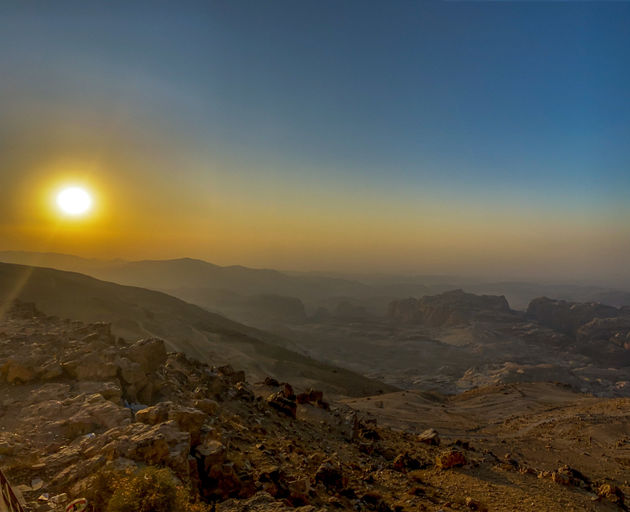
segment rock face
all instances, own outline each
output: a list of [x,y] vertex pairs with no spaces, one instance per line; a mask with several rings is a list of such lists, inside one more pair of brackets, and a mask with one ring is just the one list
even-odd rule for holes
[[528,307],[527,314],[530,318],[545,326],[575,337],[579,328],[596,318],[615,318],[621,314],[621,310],[614,307],[597,303],[583,303],[569,302],[562,300],[557,300],[541,297],[531,301]]
[[389,315],[390,319],[406,323],[422,324],[431,327],[438,327],[471,324],[471,322],[490,318],[495,321],[505,318],[512,318],[512,313],[504,296],[478,295],[466,293],[462,290],[455,290],[434,296],[426,296],[420,299],[411,298],[392,302],[389,307]]
[[622,316],[611,318],[595,318],[580,327],[577,331],[576,340],[580,343],[593,343],[602,342],[614,344],[627,350],[630,350],[630,316]]

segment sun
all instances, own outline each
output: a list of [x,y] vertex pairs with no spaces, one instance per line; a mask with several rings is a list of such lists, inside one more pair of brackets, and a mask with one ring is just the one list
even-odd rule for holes
[[76,216],[82,215],[89,211],[92,205],[92,198],[88,191],[81,187],[73,186],[62,189],[58,194],[56,199],[57,205],[62,212],[69,215]]

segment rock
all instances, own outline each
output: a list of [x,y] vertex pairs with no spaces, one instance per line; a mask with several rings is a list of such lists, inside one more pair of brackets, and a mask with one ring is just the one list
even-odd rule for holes
[[289,500],[293,506],[307,505],[309,501],[308,497],[311,487],[309,478],[305,476],[288,482]]
[[339,489],[344,487],[344,480],[342,471],[339,463],[335,463],[330,460],[326,460],[318,468],[314,476],[315,482],[321,482],[326,487],[330,489]]
[[195,448],[195,454],[196,457],[203,462],[203,466],[206,472],[213,466],[217,465],[221,465],[225,462],[227,450],[223,444],[215,440],[210,440]]
[[90,432],[101,431],[117,426],[129,424],[131,420],[131,412],[126,408],[116,405],[99,394],[83,394],[63,400],[48,400],[31,405],[23,409],[22,414],[23,420],[34,424],[49,423],[49,429],[71,439]]
[[410,453],[405,452],[405,453],[400,454],[395,458],[393,463],[393,467],[396,471],[405,472],[408,470],[413,470],[418,469],[423,465],[415,458],[408,454]]
[[108,361],[103,358],[101,354],[94,352],[83,356],[77,359],[73,359],[68,361],[64,361],[61,365],[64,371],[73,378],[79,380],[88,380],[92,381],[105,380],[111,380],[117,377],[118,367],[112,361]]
[[138,411],[135,415],[136,421],[150,425],[154,425],[171,420],[176,422],[181,431],[188,432],[191,436],[191,442],[193,445],[198,444],[200,437],[200,431],[207,417],[205,413],[195,408],[181,406],[170,402],[161,402],[153,406]]
[[296,400],[298,404],[315,404],[319,405],[323,403],[323,393],[322,391],[310,389],[306,392],[297,394],[296,396]]
[[566,485],[578,486],[586,489],[591,489],[591,482],[586,476],[579,471],[565,464],[556,471],[552,473],[552,481]]
[[285,397],[282,392],[274,393],[267,398],[267,403],[272,407],[281,413],[286,415],[292,418],[296,418],[297,410],[297,403]]
[[167,421],[169,418],[169,414],[174,405],[172,402],[162,402],[139,410],[135,413],[135,421],[149,425],[155,425]]
[[145,373],[151,373],[155,371],[166,362],[167,356],[164,341],[156,338],[150,338],[137,341],[125,350],[125,354],[127,358],[139,364]]
[[77,386],[79,393],[92,394],[101,394],[105,399],[117,404],[121,404],[122,392],[119,382],[114,381],[80,381]]
[[10,358],[0,369],[1,374],[8,384],[25,383],[32,381],[38,376],[35,368],[33,368],[31,361],[25,359]]
[[557,471],[553,471],[551,474],[551,480],[556,483],[562,485],[567,485],[565,486],[571,485],[571,482],[569,476],[565,474],[561,473]]
[[268,376],[268,377],[265,378],[264,383],[266,386],[273,387],[279,387],[280,384],[279,383],[276,379]]
[[50,501],[55,504],[61,504],[65,503],[68,499],[68,497],[67,493],[62,493],[54,496],[50,498]]
[[102,449],[112,461],[116,457],[121,457],[154,465],[166,465],[180,475],[188,475],[188,455],[190,451],[190,433],[182,432],[175,421],[168,421],[151,426],[135,423],[124,429],[107,432],[103,435],[113,438],[111,442]]
[[116,362],[120,370],[120,375],[124,382],[129,385],[134,385],[140,388],[144,387],[147,381],[147,374],[140,363],[136,362],[124,357],[120,357]]
[[198,399],[193,402],[194,407],[200,410],[209,415],[214,415],[217,411],[220,405],[216,401],[209,399]]
[[458,450],[452,449],[447,449],[449,450],[442,451],[436,458],[435,464],[438,469],[447,469],[460,466],[467,464],[467,460],[464,454]]
[[242,400],[249,401],[253,401],[256,397],[249,387],[246,382],[238,382],[235,386],[235,398]]
[[245,372],[241,370],[242,371],[235,371],[231,365],[223,365],[225,366],[218,367],[217,370],[219,374],[225,377],[230,384],[234,385],[240,382],[245,382]]
[[427,444],[435,446],[440,446],[440,439],[439,434],[436,430],[431,428],[426,430],[419,434],[417,439],[421,442]]

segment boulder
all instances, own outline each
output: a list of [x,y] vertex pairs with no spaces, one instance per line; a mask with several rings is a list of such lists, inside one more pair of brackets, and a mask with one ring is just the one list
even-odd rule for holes
[[168,421],[151,426],[139,423],[135,423],[124,429],[118,429],[106,432],[105,436],[113,440],[103,448],[103,453],[107,454],[110,460],[121,457],[154,465],[163,465],[171,468],[179,475],[187,476],[189,471],[188,456],[190,449],[190,433],[182,432],[175,421]]
[[5,362],[0,369],[2,376],[6,382],[10,384],[25,383],[32,381],[37,377],[37,371],[32,361],[25,359],[11,358]]
[[417,439],[421,442],[427,444],[435,446],[440,446],[440,439],[439,434],[436,430],[431,428],[426,430],[419,434]]
[[203,444],[196,447],[195,452],[195,456],[202,462],[202,466],[207,473],[212,466],[221,465],[225,462],[227,450],[223,444],[216,440],[206,440]]
[[438,469],[447,469],[460,466],[467,464],[467,460],[465,456],[461,451],[452,448],[441,452],[436,458],[435,464]]
[[193,403],[194,407],[200,410],[209,415],[214,415],[217,411],[220,405],[214,400],[208,399],[202,398],[204,399],[196,399]]
[[177,424],[179,429],[184,432],[188,432],[191,436],[191,443],[194,445],[199,442],[201,429],[207,417],[206,413],[195,408],[187,407],[175,404],[172,402],[161,402],[157,404],[140,410],[136,412],[135,417],[136,421],[150,425],[154,425],[168,421],[173,421]]
[[340,489],[344,487],[344,479],[340,464],[331,460],[326,460],[318,468],[314,476],[315,483],[322,483],[327,489]]
[[129,359],[139,364],[145,373],[151,373],[155,371],[166,362],[167,356],[165,345],[163,340],[156,338],[143,339],[136,342],[130,346],[124,351],[124,355]]
[[274,393],[267,398],[267,403],[279,412],[283,414],[292,418],[296,418],[297,410],[297,403],[293,400],[286,398],[282,392]]

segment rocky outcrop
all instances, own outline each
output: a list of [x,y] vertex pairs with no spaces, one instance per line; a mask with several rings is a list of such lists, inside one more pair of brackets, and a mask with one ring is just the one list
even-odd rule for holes
[[480,321],[489,319],[496,321],[513,318],[513,313],[510,309],[507,301],[504,296],[478,295],[466,293],[462,290],[456,290],[433,296],[426,296],[420,299],[411,298],[392,302],[389,306],[389,318],[399,322],[420,324],[432,327],[439,327],[469,324],[474,321]]
[[620,315],[621,311],[615,307],[597,303],[580,303],[561,300],[550,299],[546,297],[541,297],[531,301],[527,310],[527,316],[542,325],[556,330],[572,336],[575,336],[579,328],[596,318],[614,318]]
[[622,316],[609,318],[595,318],[579,327],[576,335],[576,339],[579,344],[598,343],[610,343],[626,350],[630,350],[630,315],[626,316]]
[[[479,489],[479,474],[496,478],[496,471],[510,471],[519,495],[537,488],[527,483],[528,476],[506,455],[507,462],[497,465],[497,457],[481,447],[452,438],[446,426],[453,418],[444,415],[442,449],[437,431],[430,429],[420,434],[377,426],[375,416],[360,416],[341,402],[326,404],[321,390],[299,389],[273,378],[251,385],[246,382],[244,373],[227,366],[216,368],[176,353],[164,354],[160,340],[146,340],[134,343],[111,339],[105,326],[89,325],[32,315],[23,320],[10,315],[0,320],[0,360],[6,367],[0,386],[0,461],[12,482],[19,484],[33,511],[56,512],[75,500],[87,500],[96,512],[104,512],[123,482],[160,470],[166,476],[174,492],[183,494],[187,507],[170,507],[174,512],[265,511],[371,510],[380,512],[445,509],[484,510],[472,490]],[[563,485],[554,490],[591,505],[592,498],[623,504],[625,484],[607,478],[607,487],[592,483],[581,473],[565,466],[546,476]],[[34,372],[32,378],[7,380],[13,361],[19,361]],[[501,483],[500,497],[488,493],[489,509],[501,510],[512,485]],[[152,391],[149,403],[130,402],[130,386],[140,392],[148,384]],[[77,363],[85,360],[95,371],[86,373]],[[60,368],[55,377],[45,377],[52,368]],[[14,358],[21,348],[28,355],[23,359]],[[618,401],[618,418],[622,417],[624,402]],[[484,441],[476,434],[475,443]],[[117,370],[113,375],[108,363]]]

